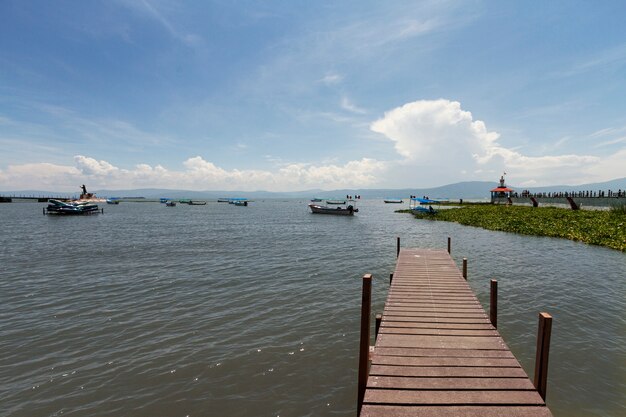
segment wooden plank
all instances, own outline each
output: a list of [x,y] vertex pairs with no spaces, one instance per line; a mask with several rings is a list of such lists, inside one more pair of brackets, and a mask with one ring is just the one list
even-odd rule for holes
[[443,358],[437,357],[411,357],[374,355],[372,364],[379,365],[412,366],[427,366],[432,367],[436,366],[457,367],[509,367],[519,368],[521,367],[517,360],[513,358],[487,358],[447,357]]
[[404,390],[376,389],[371,389],[366,391],[364,399],[364,403],[375,404],[414,404],[445,405],[457,404],[478,405],[544,405],[544,402],[539,394],[534,391],[500,391],[496,396],[493,391],[488,390],[482,391],[452,390],[440,391]]
[[457,377],[480,378],[488,377],[519,378],[529,378],[522,368],[490,367],[411,367],[387,365],[377,365],[373,364],[370,369],[370,378],[375,375],[382,376],[428,377]]
[[528,378],[456,378],[402,377],[374,376],[368,379],[368,388],[382,388],[432,390],[450,390],[454,389],[463,390],[535,390],[534,386]]
[[508,407],[504,406],[469,406],[465,407],[455,406],[436,407],[428,406],[395,406],[371,405],[365,404],[361,412],[361,417],[552,417],[552,415],[547,407],[537,406],[512,406]]
[[385,320],[380,323],[386,328],[420,328],[425,329],[434,328],[438,329],[473,330],[496,330],[491,323],[449,323],[423,322],[406,322],[389,320]]
[[384,347],[377,346],[375,349],[375,355],[400,356],[436,357],[457,357],[480,358],[513,358],[514,356],[508,349],[493,350],[482,350],[460,349],[437,349],[415,348],[406,348]]
[[496,330],[485,330],[463,329],[435,329],[413,328],[399,328],[385,327],[379,330],[379,334],[398,334],[421,335],[434,335],[457,336],[466,336],[489,337],[498,337],[499,335]]

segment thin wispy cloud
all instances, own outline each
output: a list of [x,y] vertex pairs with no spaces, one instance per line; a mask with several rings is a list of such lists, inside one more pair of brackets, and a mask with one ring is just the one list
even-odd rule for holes
[[350,112],[358,114],[366,114],[367,112],[368,111],[355,105],[349,98],[344,96],[341,100],[341,108]]

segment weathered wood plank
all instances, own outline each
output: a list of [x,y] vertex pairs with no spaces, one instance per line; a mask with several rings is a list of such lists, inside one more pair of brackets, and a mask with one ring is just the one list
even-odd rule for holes
[[544,402],[539,394],[534,391],[502,391],[496,392],[487,390],[483,391],[452,390],[442,391],[404,390],[376,389],[370,389],[365,392],[364,403],[391,404],[417,404],[444,405],[458,404],[471,405],[544,405]]
[[456,378],[402,377],[374,376],[368,379],[368,387],[375,388],[411,389],[428,390],[451,390],[455,389],[462,390],[534,390],[535,388],[531,381],[527,378],[464,378],[460,377]]
[[383,347],[377,346],[375,349],[375,355],[400,356],[433,357],[457,357],[480,358],[513,358],[514,356],[508,349],[490,350],[453,349],[437,349],[415,348],[405,348]]
[[378,365],[413,366],[426,366],[433,367],[437,366],[456,367],[512,367],[519,368],[521,367],[517,360],[513,358],[472,358],[462,357],[458,358],[452,357],[412,357],[392,356],[374,355],[372,363]]
[[370,369],[370,378],[373,376],[394,376],[417,377],[457,377],[480,378],[486,377],[521,378],[529,378],[522,368],[484,367],[414,367],[386,365],[372,365]]
[[428,406],[398,406],[368,405],[364,405],[360,415],[362,417],[552,417],[552,415],[547,407],[537,406],[469,406],[465,407],[453,406],[438,407]]

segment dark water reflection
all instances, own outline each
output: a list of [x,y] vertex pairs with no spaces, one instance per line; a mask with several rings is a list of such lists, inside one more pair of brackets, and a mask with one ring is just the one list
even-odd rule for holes
[[402,246],[443,248],[452,235],[454,259],[469,258],[469,281],[485,306],[488,301],[488,279],[499,279],[499,330],[531,377],[533,372],[538,311],[547,311],[554,316],[547,402],[556,416],[618,416],[626,414],[626,256],[620,252],[557,239],[525,237],[450,224],[415,220],[411,216],[392,212],[400,207],[376,201],[361,201],[359,214],[353,218],[311,215],[304,200],[265,200],[243,207],[215,203],[168,208],[156,203],[130,203],[105,207],[105,215],[74,218],[42,216],[40,203],[0,205],[0,415],[13,416],[155,416],[290,416],[355,415],[356,367],[361,276],[368,271],[375,275],[374,308],[382,311],[389,276],[395,262],[395,236],[402,236]]

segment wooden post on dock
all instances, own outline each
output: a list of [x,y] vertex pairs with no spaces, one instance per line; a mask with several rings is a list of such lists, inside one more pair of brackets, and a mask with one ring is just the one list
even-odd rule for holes
[[376,340],[378,335],[382,320],[382,314],[376,314],[375,319],[375,340]]
[[489,311],[491,324],[497,329],[497,280],[492,279],[490,283],[490,309]]
[[362,290],[362,302],[361,317],[360,340],[359,361],[358,378],[358,388],[357,415],[359,415],[361,410],[365,393],[369,371],[369,356],[370,334],[371,297],[372,274],[365,274],[362,279],[363,283]]
[[395,274],[391,273],[390,272],[389,282],[390,286],[392,284],[393,276]]
[[544,401],[546,397],[549,350],[552,322],[552,318],[550,314],[543,312],[539,314],[537,345],[534,381],[535,387]]
[[451,237],[448,237],[447,240],[447,249],[449,254],[451,254]]
[[468,275],[467,274],[467,258],[463,258],[462,274],[465,280],[467,280]]
[[397,257],[399,256],[400,250],[400,237],[397,237]]

